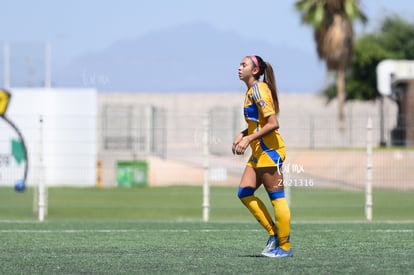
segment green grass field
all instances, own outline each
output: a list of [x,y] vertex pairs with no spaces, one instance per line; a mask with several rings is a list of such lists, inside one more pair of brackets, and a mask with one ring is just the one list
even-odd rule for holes
[[[44,223],[36,222],[36,216],[33,212],[33,194],[30,188],[20,195],[9,188],[0,188],[0,274],[347,274],[351,273],[370,274],[414,274],[414,192],[374,191],[374,220],[371,224],[364,221],[363,192],[305,188],[293,189],[291,193],[292,226],[291,235],[294,257],[287,259],[271,259],[259,256],[267,238],[265,232],[240,203],[236,195],[237,188],[223,187],[211,187],[211,222],[201,222],[202,187],[162,187],[156,188],[118,188],[108,189],[86,188],[50,188],[48,215]],[[262,190],[258,195],[266,199]]]

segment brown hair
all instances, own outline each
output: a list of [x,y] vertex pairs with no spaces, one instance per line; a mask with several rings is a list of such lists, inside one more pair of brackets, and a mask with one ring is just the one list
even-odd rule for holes
[[268,62],[264,62],[262,58],[259,56],[254,55],[249,57],[252,59],[253,66],[256,67],[256,63],[254,62],[253,58],[256,58],[257,62],[259,65],[259,72],[255,75],[254,76],[257,81],[259,79],[261,75],[264,75],[263,82],[265,82],[268,86],[271,92],[273,100],[275,111],[277,115],[280,111],[279,106],[278,93],[273,69],[270,63]]

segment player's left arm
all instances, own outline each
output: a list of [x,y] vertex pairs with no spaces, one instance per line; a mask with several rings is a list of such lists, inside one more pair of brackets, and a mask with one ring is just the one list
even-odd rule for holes
[[249,143],[253,141],[254,140],[259,139],[264,136],[274,131],[279,129],[279,122],[277,118],[276,114],[269,115],[271,116],[266,117],[266,122],[264,126],[258,131],[251,134],[243,137],[243,140],[247,140],[248,142]]
[[249,135],[244,136],[237,144],[233,144],[233,153],[239,154],[243,154],[249,145],[253,140],[259,139],[264,136],[278,129],[279,127],[279,123],[276,114],[273,114],[267,117],[266,118],[266,122],[265,124],[260,130]]

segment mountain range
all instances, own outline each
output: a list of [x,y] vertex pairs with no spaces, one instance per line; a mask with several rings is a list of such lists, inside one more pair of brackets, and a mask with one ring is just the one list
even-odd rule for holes
[[[115,43],[98,53],[85,53],[76,57],[54,74],[54,84],[58,87],[96,87],[99,91],[136,92],[236,92],[244,89],[244,85],[238,78],[237,71],[240,61],[244,56],[252,54],[260,55],[264,60],[272,63],[275,73],[278,87],[281,92],[294,93],[309,93],[316,92],[321,89],[324,82],[326,72],[324,64],[313,55],[288,46],[282,42],[277,45],[261,40],[241,36],[234,32],[217,29],[206,23],[196,22],[157,31],[135,38],[126,39]],[[280,39],[294,39],[294,37],[284,38]]]

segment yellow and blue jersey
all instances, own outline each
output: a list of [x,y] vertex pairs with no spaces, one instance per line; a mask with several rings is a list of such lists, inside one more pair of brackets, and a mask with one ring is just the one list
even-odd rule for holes
[[[271,92],[266,83],[262,82],[256,82],[246,93],[244,104],[244,116],[248,126],[248,135],[258,131],[266,124],[268,117],[277,113],[275,109]],[[248,165],[254,168],[267,167],[281,167],[286,155],[284,142],[278,131],[276,130],[258,139],[253,141],[250,144],[252,150],[252,154],[247,164]]]

